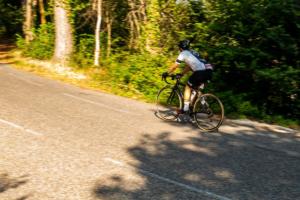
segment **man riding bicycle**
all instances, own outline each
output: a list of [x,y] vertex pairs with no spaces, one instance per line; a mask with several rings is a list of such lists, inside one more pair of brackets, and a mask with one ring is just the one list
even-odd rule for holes
[[180,76],[182,76],[191,71],[193,72],[191,76],[189,78],[187,83],[185,87],[184,96],[184,105],[183,110],[179,111],[182,113],[185,112],[189,110],[191,92],[191,88],[196,89],[203,83],[212,78],[212,69],[211,65],[205,65],[204,60],[200,60],[198,56],[194,51],[190,50],[190,41],[188,40],[184,40],[179,42],[178,46],[180,51],[180,53],[175,63],[169,68],[168,72],[163,73],[163,77],[165,77],[172,73],[179,67],[181,63],[185,64],[185,69],[181,72]]

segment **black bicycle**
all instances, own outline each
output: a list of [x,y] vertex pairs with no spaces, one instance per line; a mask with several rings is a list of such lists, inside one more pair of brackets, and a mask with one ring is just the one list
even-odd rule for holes
[[[189,115],[194,121],[201,130],[206,131],[213,131],[218,130],[222,123],[224,119],[224,108],[222,103],[219,98],[214,95],[209,93],[205,94],[201,92],[204,88],[205,84],[201,84],[197,90],[193,89],[191,94],[190,107],[189,111],[185,112],[184,115]],[[176,121],[181,114],[181,110],[183,110],[183,102],[184,102],[182,93],[184,85],[180,82],[181,76],[179,75],[170,75],[166,77],[162,77],[167,84],[166,86],[161,89],[158,93],[156,101],[156,113],[158,117],[164,120],[171,121]],[[167,81],[168,77],[175,81],[174,85]]]

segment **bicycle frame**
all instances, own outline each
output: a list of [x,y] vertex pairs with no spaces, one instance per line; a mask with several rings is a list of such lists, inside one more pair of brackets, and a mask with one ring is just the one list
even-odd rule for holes
[[[191,88],[192,93],[194,93],[194,97],[190,99],[190,106],[188,112],[178,112],[177,108],[183,109],[184,103],[183,105],[184,99],[183,90],[184,84],[180,82],[180,76],[176,75],[169,76],[172,80],[176,79],[175,83],[171,83],[167,81],[167,77],[163,77],[163,80],[168,84],[160,90],[157,96],[157,103],[160,96],[161,92],[168,91],[167,95],[162,102],[166,102],[169,107],[167,105],[167,110],[158,108],[157,112],[162,114],[158,114],[159,117],[165,120],[176,120],[180,114],[187,114],[194,119],[194,121],[201,130],[206,131],[211,131],[218,130],[222,123],[224,119],[224,107],[222,103],[219,98],[214,95],[210,93],[203,93],[205,83],[203,83],[197,88]],[[178,106],[172,107],[172,103],[175,98],[176,101],[176,97],[179,101],[179,105],[175,103]],[[159,105],[163,105],[165,104],[156,104]],[[163,100],[163,94],[162,97]]]
[[[183,103],[184,97],[183,99],[183,94],[182,90],[183,91],[180,87],[180,86],[184,87],[186,85],[180,82],[180,78],[176,77],[176,75],[171,75],[173,76],[168,76],[172,78],[172,80],[176,79],[176,81],[174,85],[172,87],[172,92],[168,99],[168,101],[172,99],[174,96],[176,91],[178,92]],[[167,78],[163,78],[163,79],[168,85],[172,85],[171,83],[167,81]]]
[[191,106],[194,106],[194,104],[197,100],[203,93],[202,93],[201,89],[204,89],[205,84],[203,82],[198,88],[198,89],[191,88],[191,95],[194,90],[196,93],[193,99],[190,99]]
[[[172,76],[168,76],[173,80],[176,79],[176,81],[172,88],[172,93],[168,99],[168,101],[174,97],[176,91],[178,92],[183,103],[184,101],[183,89],[180,88],[180,86],[185,87],[185,84],[181,83],[180,81],[181,77],[177,77],[176,75],[170,75]],[[200,88],[196,89],[191,88],[191,92],[195,91],[196,92],[195,96],[193,100],[190,101],[192,107],[196,101],[201,95],[202,93],[200,89],[204,89],[205,84],[203,83],[198,87]],[[163,78],[163,80],[169,85],[171,85],[171,83],[167,81],[167,77]]]

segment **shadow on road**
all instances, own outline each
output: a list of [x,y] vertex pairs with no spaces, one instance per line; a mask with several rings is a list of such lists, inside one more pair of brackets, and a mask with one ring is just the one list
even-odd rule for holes
[[17,188],[22,185],[27,183],[26,176],[18,177],[20,178],[10,178],[8,174],[4,173],[2,174],[0,174],[0,193],[4,192],[9,189],[12,189]]
[[[3,173],[1,174],[0,175],[0,200],[1,198],[1,194],[4,193],[9,190],[18,189],[16,188],[20,187],[28,182],[27,177],[28,176],[23,176],[15,178],[10,177],[7,173]],[[26,195],[18,198],[15,200],[24,200],[28,199],[30,195]]]
[[[248,140],[258,141],[262,140],[262,135],[257,136],[255,130],[251,135],[251,130],[247,130],[248,132],[247,138],[232,137],[226,134],[200,133],[196,136],[190,137],[183,140],[176,140],[172,139],[172,133],[168,132],[163,132],[156,136],[144,135],[140,140],[139,144],[128,149],[128,152],[138,164],[126,163],[129,166],[127,172],[122,166],[116,174],[110,174],[111,182],[98,182],[93,191],[94,195],[100,199],[218,199],[227,198],[231,199],[284,200],[294,200],[300,197],[300,158],[294,156],[290,156],[284,152],[274,151],[258,147],[254,145]],[[215,197],[207,195],[196,194],[196,192],[164,180],[162,179],[167,179],[190,187],[220,195]],[[142,182],[130,188],[130,180],[126,181],[128,170],[132,170],[136,175],[142,179]],[[300,146],[300,141],[281,140],[280,138],[272,138],[272,143],[277,143],[286,147],[291,144]]]
[[0,63],[11,64],[15,62],[12,62],[9,60],[13,58],[13,56],[12,56],[7,52],[9,52],[15,48],[15,45],[10,41],[6,41],[0,40]]

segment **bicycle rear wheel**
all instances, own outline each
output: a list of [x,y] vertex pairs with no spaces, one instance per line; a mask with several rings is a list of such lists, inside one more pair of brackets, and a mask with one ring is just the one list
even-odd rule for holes
[[212,94],[202,94],[197,100],[194,105],[193,109],[194,121],[195,119],[197,125],[201,130],[208,131],[213,131],[218,129],[221,125],[224,119],[224,108],[222,103],[219,99],[219,98]]
[[177,119],[178,115],[178,111],[182,106],[182,99],[178,91],[169,86],[166,86],[160,90],[157,96],[156,103],[156,113],[158,117],[164,120],[171,121]]

